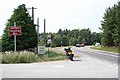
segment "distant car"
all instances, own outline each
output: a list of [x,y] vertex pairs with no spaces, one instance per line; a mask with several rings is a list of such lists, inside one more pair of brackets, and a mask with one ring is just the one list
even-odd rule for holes
[[84,44],[80,44],[80,47],[84,47],[85,45]]
[[76,44],[76,47],[80,47],[80,44]]
[[84,47],[86,45],[82,44],[76,44],[76,47]]

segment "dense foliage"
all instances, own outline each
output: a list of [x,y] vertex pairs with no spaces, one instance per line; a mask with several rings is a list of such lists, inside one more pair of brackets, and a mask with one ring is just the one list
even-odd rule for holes
[[102,28],[101,28],[103,31],[102,35],[102,39],[101,42],[102,40],[102,45],[107,46],[119,46],[120,44],[120,1],[112,7],[110,7],[107,9],[106,10],[106,11],[103,18],[102,24]]
[[[89,28],[87,29],[80,29],[82,30],[76,29],[72,30],[64,29],[66,30],[58,29],[60,30],[56,33],[52,33],[54,34],[50,33],[50,34],[52,37],[52,42],[51,46],[54,47],[58,46],[56,47],[63,46],[76,46],[74,45],[83,43],[86,45],[92,45],[96,43],[97,42],[101,43],[100,42],[100,33],[92,32],[91,32]],[[43,43],[44,40],[43,39],[44,37],[42,32],[40,35],[40,43]],[[46,33],[47,36],[49,33]]]
[[2,50],[2,39],[0,37],[0,53]]
[[17,42],[16,40],[17,44],[17,50],[26,50],[30,48],[33,48],[37,46],[37,38],[36,33],[35,26],[32,19],[31,18],[27,10],[27,9],[24,4],[20,5],[19,5],[17,9],[14,9],[13,14],[8,21],[6,26],[7,26],[4,30],[4,32],[2,36],[2,49],[3,51],[14,50],[14,36],[9,36],[8,33],[8,28],[9,26],[13,26],[13,25],[15,21],[17,26],[21,26],[22,28],[22,34],[21,36],[17,36]]

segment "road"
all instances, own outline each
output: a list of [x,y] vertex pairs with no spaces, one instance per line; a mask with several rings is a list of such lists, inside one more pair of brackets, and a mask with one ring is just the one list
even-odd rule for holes
[[73,52],[76,53],[80,54],[78,53],[82,54],[87,55],[91,57],[99,59],[99,60],[111,62],[111,63],[119,65],[118,64],[118,54],[116,53],[111,52],[103,51],[98,50],[90,49],[89,45],[88,47],[84,47],[78,48],[73,47]]
[[[2,78],[118,78],[118,66],[117,62],[115,58],[105,59],[105,57],[97,56],[96,57],[97,51],[99,54],[99,51],[93,50],[92,51],[89,47],[79,48],[73,47],[72,49],[75,54],[74,60],[73,62],[65,60],[61,61],[45,62],[39,63],[21,64],[2,64]],[[61,47],[60,49],[59,47],[58,50],[62,51]],[[94,53],[95,55],[92,54]],[[90,55],[91,54],[93,55]]]

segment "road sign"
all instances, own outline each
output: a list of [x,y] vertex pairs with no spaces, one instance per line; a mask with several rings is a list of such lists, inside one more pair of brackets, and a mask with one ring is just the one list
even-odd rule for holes
[[45,54],[46,50],[45,52],[45,46],[38,46],[38,54]]
[[20,36],[22,34],[21,27],[19,26],[14,27],[16,26],[11,26],[8,28],[9,32],[9,34],[8,32],[9,36],[14,36],[12,35]]
[[50,39],[48,39],[47,42],[47,44],[51,44],[52,40]]

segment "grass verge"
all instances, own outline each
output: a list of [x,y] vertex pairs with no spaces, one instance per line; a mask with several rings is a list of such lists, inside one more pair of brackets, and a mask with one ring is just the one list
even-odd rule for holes
[[46,52],[43,56],[43,54],[40,54],[37,56],[42,57],[38,59],[38,62],[45,62],[52,61],[63,60],[67,59],[66,55],[60,52],[52,51],[48,51],[50,52]]
[[67,59],[67,56],[66,58],[65,54],[59,52],[49,51],[49,53],[47,52],[44,54],[36,54],[32,52],[24,51],[20,51],[22,52],[14,52],[16,53],[12,52],[8,52],[2,53],[2,57],[1,55],[0,59],[2,59],[1,63],[2,62],[4,64],[19,63],[26,63],[41,62],[46,62],[50,61],[63,60]]
[[89,47],[92,49],[101,50],[105,51],[118,53],[118,47]]

